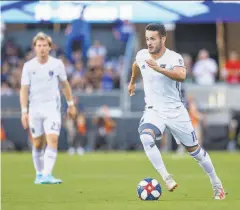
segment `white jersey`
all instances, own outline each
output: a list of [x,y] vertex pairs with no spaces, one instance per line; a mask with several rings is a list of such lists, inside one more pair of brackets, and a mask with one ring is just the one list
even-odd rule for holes
[[29,85],[29,100],[30,106],[39,105],[37,104],[52,101],[56,101],[60,107],[60,101],[59,80],[63,81],[67,80],[65,69],[63,62],[59,59],[49,56],[48,61],[44,64],[39,63],[36,57],[25,63],[23,67],[22,74],[21,85]]
[[[174,109],[183,105],[183,101],[181,93],[181,82],[175,81],[162,74],[157,72],[149,67],[145,61],[145,60],[152,59],[147,49],[142,49],[137,53],[136,58],[136,62],[140,68],[143,79],[144,90],[145,94],[145,100],[146,106],[152,106],[158,110],[163,110]],[[165,53],[159,59],[155,60],[159,66],[167,69],[172,70],[176,66],[180,66],[184,67],[183,59],[181,55],[173,51],[166,49]]]

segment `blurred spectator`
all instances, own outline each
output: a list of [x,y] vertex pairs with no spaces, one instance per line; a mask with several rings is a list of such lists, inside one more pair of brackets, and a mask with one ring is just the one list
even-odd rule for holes
[[68,79],[71,80],[72,75],[75,69],[74,68],[74,67],[68,59],[63,55],[59,55],[59,56],[58,58],[62,60],[65,67]]
[[121,56],[119,58],[114,60],[108,64],[106,64],[106,68],[108,69],[109,68],[113,69],[113,73],[114,87],[115,88],[119,89],[120,87],[120,81],[121,73],[124,67],[124,58],[125,57]]
[[[112,59],[105,62],[107,51],[106,47],[100,44],[98,40],[94,44],[88,52],[89,58],[89,62],[85,62],[91,64],[90,67],[86,68],[82,59],[82,52],[80,49],[73,51],[71,56],[72,60],[71,61],[63,54],[61,49],[55,44],[53,45],[52,56],[56,57],[62,60],[65,66],[66,72],[71,85],[72,85],[74,90],[84,91],[88,93],[98,90],[106,91],[111,90],[114,88],[120,88],[120,76],[123,66],[123,57]],[[20,86],[21,74],[24,63],[30,60],[36,55],[30,46],[24,53],[21,57],[21,51],[15,43],[14,41],[7,41],[2,48],[1,79],[3,89],[2,94],[9,95],[15,92],[19,92]]]
[[225,69],[223,71],[223,76],[225,80],[228,84],[240,84],[240,61],[238,53],[234,51],[231,51],[229,55],[229,61],[228,59],[225,65]]
[[102,67],[104,63],[107,52],[106,47],[101,44],[98,40],[95,40],[94,43],[89,49],[87,53],[88,61],[88,66],[89,68],[93,68]]
[[6,27],[4,22],[1,20],[1,32],[0,37],[1,41],[0,39],[1,43],[1,45],[4,40],[5,31]]
[[88,86],[89,90],[91,88],[94,90],[100,89],[101,85],[101,81],[103,72],[102,68],[91,68],[86,74],[87,84],[88,82]]
[[[67,131],[68,150],[68,152],[71,156],[72,155],[76,153],[80,155],[83,155],[85,151],[84,148],[85,143],[86,145],[87,139],[87,133],[86,118],[83,110],[81,106],[80,107],[80,111],[78,115],[76,120],[72,120],[71,118],[66,117],[65,121],[65,127]],[[79,107],[79,102],[78,97],[74,97],[74,101],[77,107]]]
[[63,52],[58,46],[56,43],[53,43],[52,46],[52,48],[50,52],[50,55],[54,57],[58,57],[59,55],[63,54]]
[[111,119],[109,111],[109,107],[107,105],[103,105],[98,112],[96,117],[94,118],[93,119],[93,123],[96,127],[95,134],[95,138],[93,138],[94,142],[92,142],[92,147],[95,149],[103,149],[112,150],[114,146],[114,141],[116,133],[115,128],[116,128],[116,124],[114,120]]
[[199,51],[198,55],[198,59],[194,66],[193,67],[193,75],[196,83],[202,85],[212,85],[215,83],[215,79],[217,72],[218,68],[216,63],[214,59],[210,58],[209,57],[209,52],[205,49],[203,49]]
[[202,145],[202,132],[201,123],[202,123],[204,119],[204,115],[199,111],[197,104],[194,99],[193,96],[188,96],[187,103],[187,108],[190,118],[192,122],[193,127],[195,131],[196,136],[198,140],[198,144],[201,145]]
[[72,52],[72,57],[71,55],[72,59],[72,63],[74,63],[79,60],[82,60],[82,52],[79,48],[78,50],[76,50]]
[[186,68],[187,76],[185,82],[191,82],[193,81],[192,66],[192,59],[191,55],[187,54],[183,53],[185,54],[182,54],[183,60],[184,60],[184,64]]
[[3,52],[2,56],[4,61],[7,61],[10,65],[15,66],[17,65],[18,61],[18,60],[21,56],[21,52],[19,47],[18,47],[14,41],[10,40],[6,41],[6,42],[3,47]]
[[80,17],[77,19],[72,21],[72,23],[67,26],[65,33],[67,37],[66,50],[67,57],[72,63],[73,61],[71,55],[72,55],[72,51],[74,51],[80,49],[83,53],[83,59],[85,60],[87,56],[87,51],[90,45],[91,41],[91,31],[90,24],[89,22],[84,20],[83,17],[84,17],[84,13],[86,6],[84,6],[82,12],[81,10]]
[[[202,123],[204,119],[204,115],[200,112],[194,99],[192,96],[188,96],[187,99],[186,107],[188,111],[195,133],[199,145],[202,146],[203,142],[202,141]],[[183,154],[185,150],[185,147],[181,144],[179,144],[177,150],[177,154]],[[192,135],[194,135],[193,133]]]
[[76,122],[77,133],[76,137],[76,141],[78,144],[76,145],[77,149],[77,153],[80,155],[83,155],[85,152],[84,145],[86,145],[87,141],[87,130],[86,119],[85,115],[83,111],[82,111],[78,114]]
[[83,64],[81,60],[77,60],[74,67],[74,71],[71,78],[71,85],[73,89],[84,89],[85,83],[86,82],[85,79],[85,70],[83,66]]
[[25,61],[28,61],[32,59],[35,55],[34,51],[30,49],[27,53],[26,51],[25,57]]
[[13,94],[13,92],[8,83],[6,82],[2,82],[1,85],[1,95],[5,95],[9,96]]
[[105,69],[103,74],[102,77],[101,86],[102,90],[106,91],[110,91],[114,88],[113,73],[111,68],[107,69]]
[[116,39],[125,43],[127,43],[128,40],[130,36],[135,30],[135,28],[133,24],[132,24],[127,20],[121,21],[123,20],[117,19],[114,24],[113,30],[113,34],[115,38]]
[[3,126],[2,121],[1,123],[1,135],[0,133],[1,141],[1,151],[5,151],[14,150],[15,148],[15,146],[14,146],[13,142],[8,139],[7,138],[6,133]]
[[230,151],[234,151],[238,148],[236,147],[240,148],[240,111],[233,111],[232,116],[232,118],[229,125],[228,137],[229,141],[227,146],[227,150]]
[[1,82],[7,82],[8,80],[8,79],[10,72],[10,66],[7,61],[5,61],[2,66],[1,71]]

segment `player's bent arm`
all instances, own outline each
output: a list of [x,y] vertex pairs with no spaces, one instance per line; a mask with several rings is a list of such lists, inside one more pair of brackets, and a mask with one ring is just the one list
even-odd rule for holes
[[132,65],[132,73],[130,82],[131,84],[135,84],[136,80],[139,78],[140,74],[140,69],[136,62],[136,60]]
[[20,94],[20,103],[22,112],[26,112],[25,113],[27,112],[28,102],[28,98],[29,86],[27,85],[21,85]]
[[68,104],[69,105],[73,105],[73,101],[72,90],[68,81],[69,80],[66,80],[61,82],[63,88],[62,90],[66,100]]
[[163,68],[159,67],[158,71],[171,79],[174,79],[172,80],[183,82],[186,78],[186,71],[185,67],[177,66],[176,66],[172,69],[174,70],[170,70]]

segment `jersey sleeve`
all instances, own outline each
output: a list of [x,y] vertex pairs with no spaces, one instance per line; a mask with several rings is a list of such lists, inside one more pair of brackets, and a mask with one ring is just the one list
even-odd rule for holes
[[60,59],[59,66],[59,77],[60,81],[66,81],[67,79],[67,77],[65,67],[62,61]]
[[147,60],[146,54],[144,49],[142,50],[140,50],[136,55],[136,56],[135,60],[138,65],[139,66],[145,63],[146,58]]
[[30,77],[28,68],[27,67],[25,63],[22,70],[21,83],[21,85],[30,85]]
[[184,61],[181,55],[180,54],[176,54],[175,58],[173,62],[173,68],[176,67],[184,67],[185,69]]

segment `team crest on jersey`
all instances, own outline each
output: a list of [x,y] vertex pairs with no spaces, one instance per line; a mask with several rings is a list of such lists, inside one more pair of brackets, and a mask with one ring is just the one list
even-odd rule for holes
[[182,65],[183,65],[183,60],[181,59],[179,59],[179,64]]
[[143,64],[142,69],[145,69],[145,65],[144,66]]
[[34,133],[35,133],[35,129],[33,128],[31,128],[31,132]]
[[49,72],[49,76],[53,77],[52,76],[54,75],[54,73],[51,69]]
[[166,68],[166,64],[161,64],[160,67],[162,68]]

